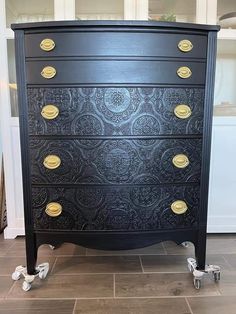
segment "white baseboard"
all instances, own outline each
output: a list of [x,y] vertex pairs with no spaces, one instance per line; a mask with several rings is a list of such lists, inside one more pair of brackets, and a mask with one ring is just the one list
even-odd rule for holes
[[4,239],[14,239],[18,236],[23,236],[25,235],[25,231],[24,228],[14,228],[6,227],[4,230]]

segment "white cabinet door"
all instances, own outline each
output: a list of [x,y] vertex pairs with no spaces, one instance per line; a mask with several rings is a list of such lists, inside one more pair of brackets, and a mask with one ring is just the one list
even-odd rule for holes
[[231,232],[236,232],[236,205],[235,201],[236,193],[236,164],[235,160],[236,152],[236,118],[215,117],[214,120],[212,138],[211,164],[210,181],[209,200],[208,223],[208,232],[213,232],[215,233],[220,232],[224,233]]

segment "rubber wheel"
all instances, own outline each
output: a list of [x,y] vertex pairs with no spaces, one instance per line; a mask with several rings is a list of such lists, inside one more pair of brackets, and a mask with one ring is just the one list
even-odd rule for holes
[[44,270],[39,272],[39,278],[41,279],[45,279],[48,273],[48,272],[45,268]]
[[194,278],[194,286],[198,291],[201,287],[201,280],[199,279]]
[[215,282],[220,281],[220,272],[215,272],[214,274],[213,272],[214,280],[217,281]]
[[188,264],[188,268],[191,273],[195,270],[194,269],[193,266],[189,263]]
[[21,275],[19,272],[16,271],[12,273],[12,279],[15,281],[19,280]]
[[29,291],[31,288],[31,284],[25,281],[24,281],[22,285],[22,289],[25,291]]

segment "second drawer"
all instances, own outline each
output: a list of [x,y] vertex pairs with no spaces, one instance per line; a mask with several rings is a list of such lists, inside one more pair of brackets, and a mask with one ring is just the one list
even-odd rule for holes
[[197,84],[205,85],[205,72],[206,66],[205,62],[173,61],[151,61],[117,60],[97,60],[81,61],[77,60],[71,61],[67,60],[61,61],[50,60],[46,61],[26,61],[26,75],[28,84],[108,84],[179,84],[188,85]]

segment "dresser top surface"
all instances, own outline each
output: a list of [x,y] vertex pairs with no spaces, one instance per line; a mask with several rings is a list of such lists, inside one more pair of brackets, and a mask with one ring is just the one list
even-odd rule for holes
[[44,29],[57,28],[61,29],[66,28],[109,28],[109,27],[118,29],[127,28],[134,28],[157,29],[155,30],[162,29],[169,29],[190,30],[197,31],[195,30],[206,31],[219,31],[220,26],[216,25],[194,24],[190,23],[168,22],[146,21],[122,20],[121,21],[117,20],[110,21],[102,20],[88,20],[84,21],[78,20],[72,20],[68,21],[54,21],[42,22],[24,23],[12,24],[11,27],[13,30],[17,30]]

